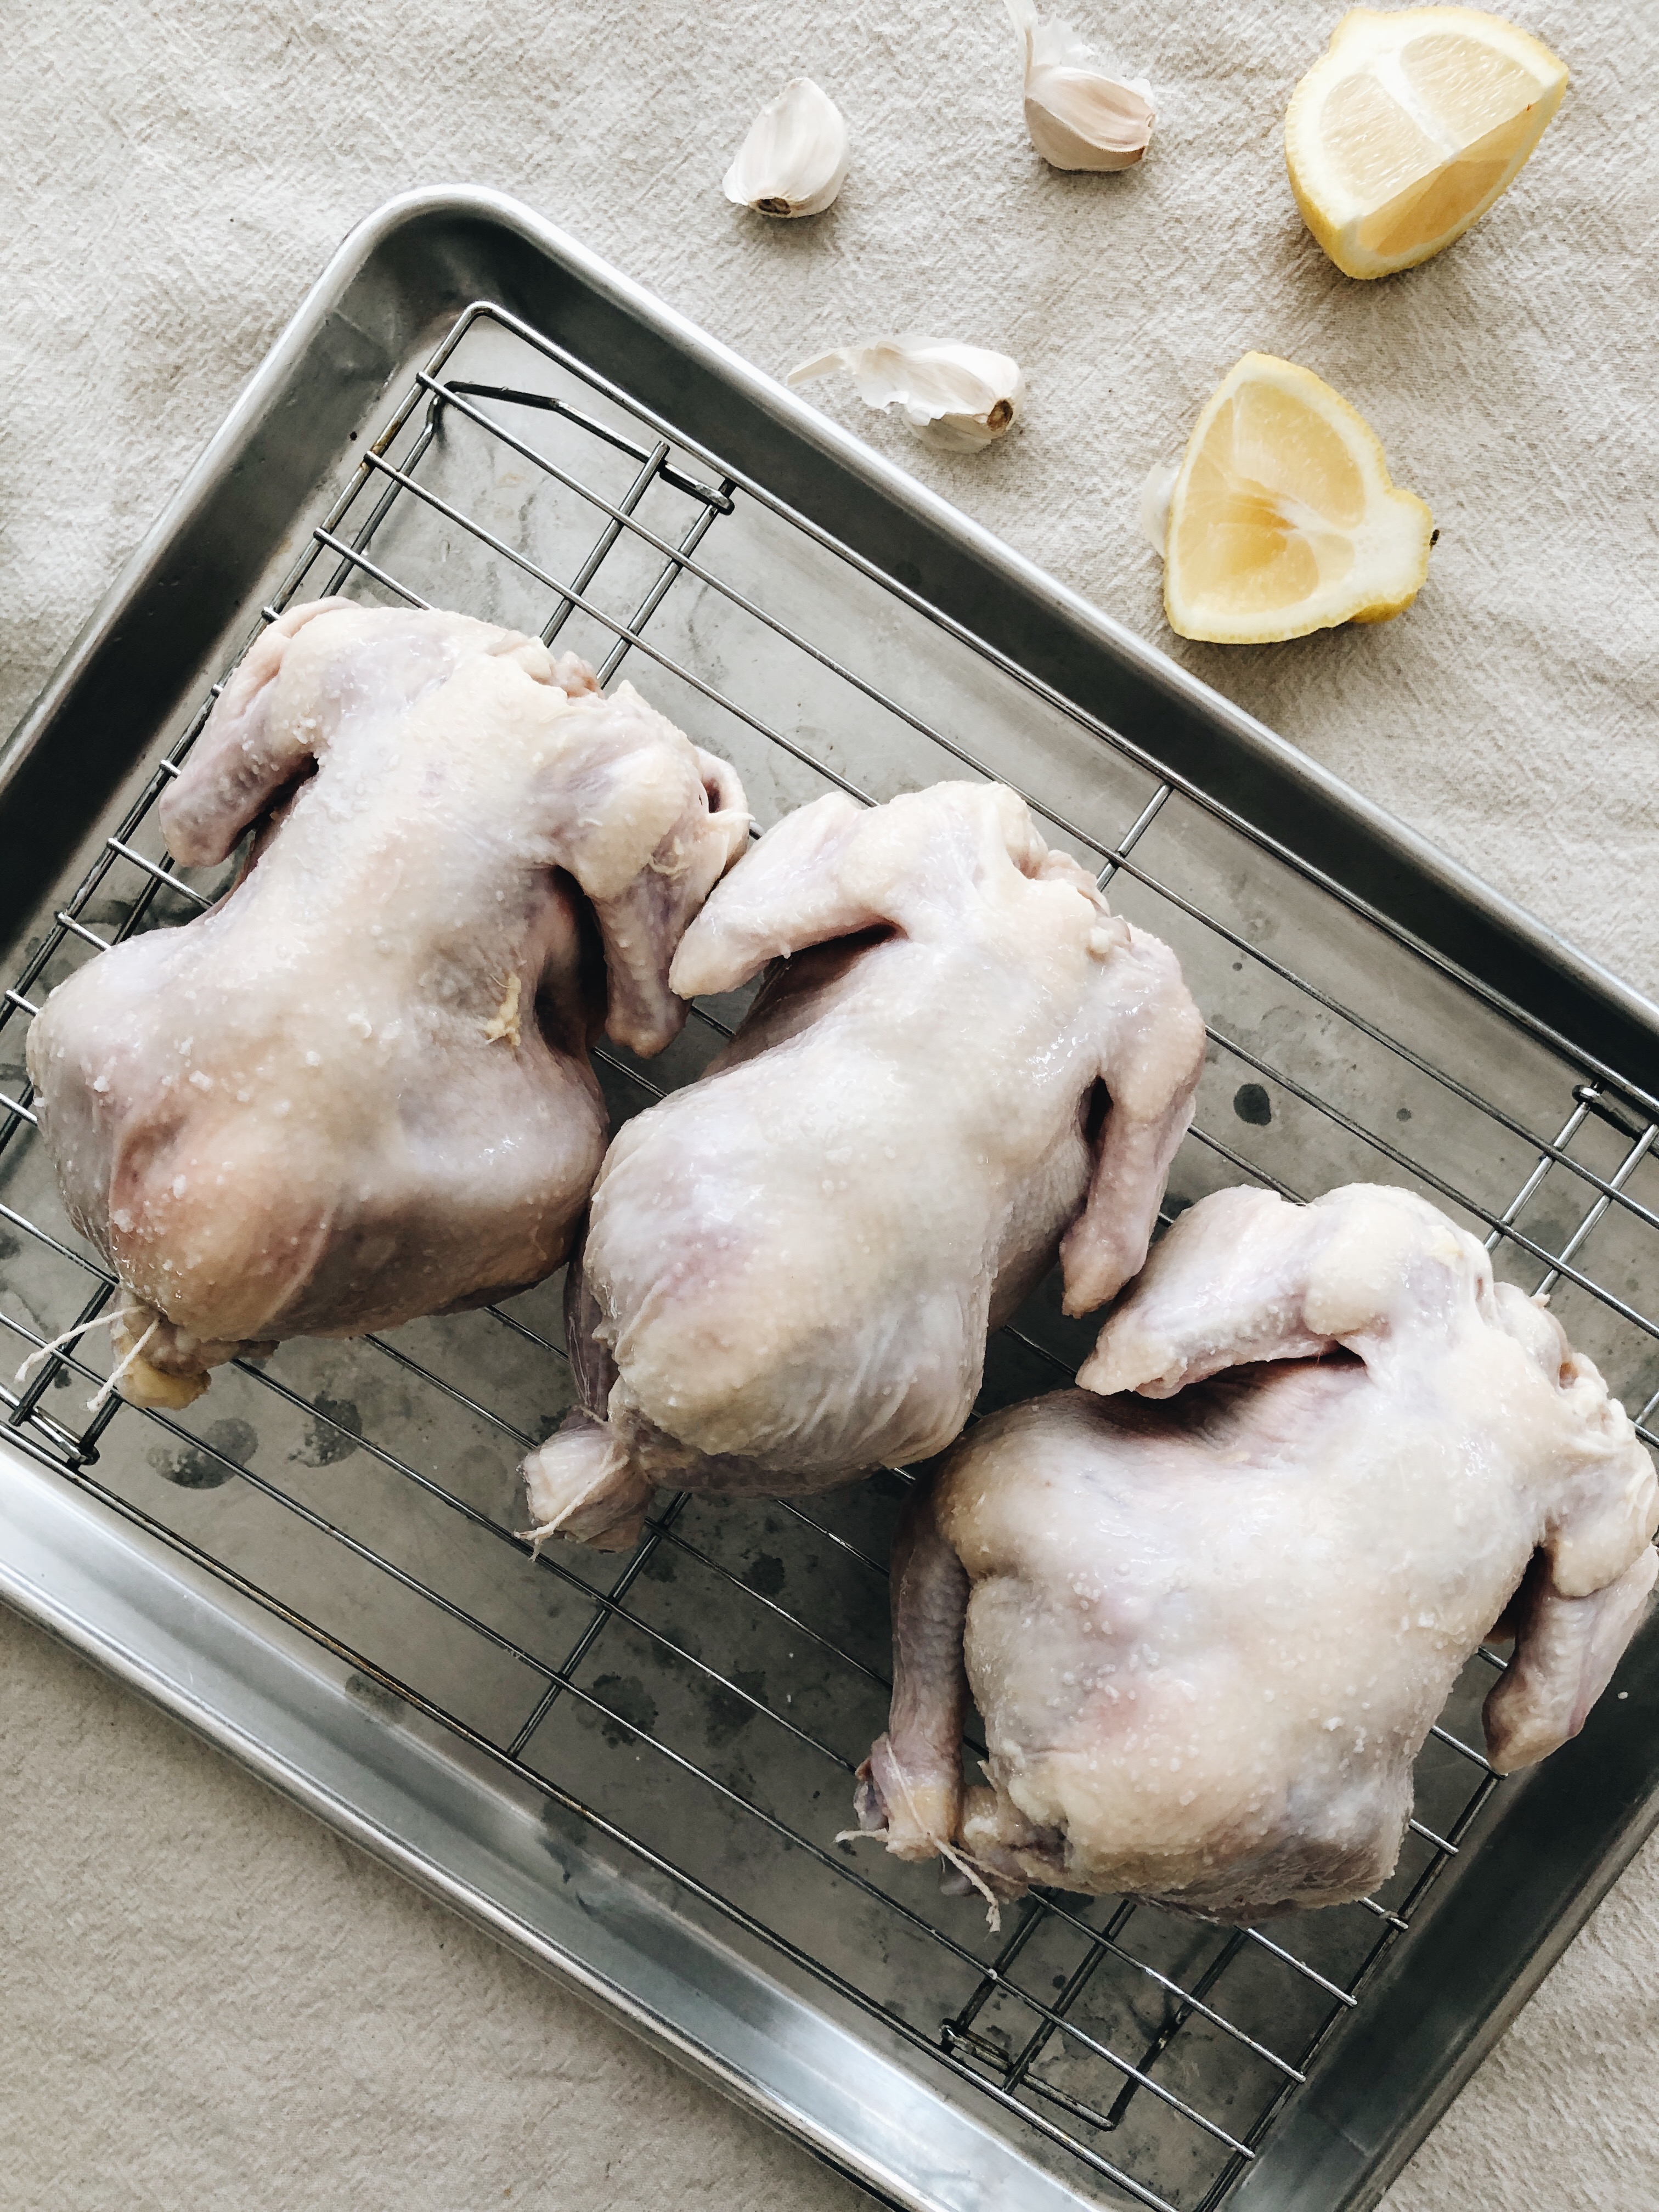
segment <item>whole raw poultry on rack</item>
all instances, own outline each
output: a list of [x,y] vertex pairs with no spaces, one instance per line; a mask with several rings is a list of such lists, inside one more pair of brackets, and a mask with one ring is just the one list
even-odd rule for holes
[[646,1056],[666,1046],[686,1018],[666,975],[684,927],[746,842],[749,818],[737,776],[623,685],[605,696],[585,664],[526,636],[455,614],[363,608],[336,598],[295,606],[264,633],[231,679],[160,813],[174,853],[185,866],[222,862],[252,827],[252,849],[234,888],[207,915],[112,949],[55,990],[31,1027],[27,1063],[69,1213],[119,1276],[115,1385],[132,1401],[182,1407],[207,1388],[210,1369],[294,1335],[349,1335],[488,1302],[537,1283],[562,1262],[604,1151],[607,1115],[587,1054],[600,1031]]

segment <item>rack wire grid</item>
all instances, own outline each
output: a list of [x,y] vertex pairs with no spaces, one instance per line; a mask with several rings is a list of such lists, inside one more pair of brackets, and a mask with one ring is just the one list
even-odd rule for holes
[[[889,1658],[884,1559],[908,1477],[896,1471],[806,1504],[672,1498],[626,1560],[566,1547],[532,1558],[514,1470],[571,1401],[556,1281],[485,1310],[349,1342],[291,1341],[264,1365],[236,1362],[186,1415],[83,1405],[100,1376],[83,1343],[1,1393],[11,1435],[112,1510],[184,1552],[346,1662],[359,1694],[392,1713],[412,1707],[536,1785],[551,1834],[572,1825],[782,1978],[840,2013],[1073,2182],[1165,2212],[1212,2212],[1252,2163],[1326,2037],[1354,2006],[1451,1856],[1474,1850],[1496,1780],[1477,1745],[1493,1652],[1472,1660],[1419,1762],[1416,1813],[1395,1876],[1363,1904],[1231,1931],[1131,1900],[1034,1893],[993,1937],[977,1900],[943,1897],[927,1870],[842,1843],[856,1764],[884,1723]],[[1197,1122],[1172,1174],[1166,1219],[1208,1189],[1245,1178],[1301,1199],[1352,1179],[1403,1183],[1485,1237],[1501,1275],[1540,1290],[1647,1427],[1658,1398],[1656,1107],[998,654],[500,306],[475,302],[419,371],[270,605],[337,591],[373,604],[451,606],[577,647],[610,683],[623,669],[701,744],[735,762],[762,823],[832,787],[872,803],[944,776],[1000,777],[1024,793],[1050,839],[1094,868],[1120,908],[1173,945],[1212,1028]],[[115,1284],[62,1215],[22,1071],[22,1030],[52,984],[116,939],[190,920],[232,879],[174,866],[153,810],[204,720],[212,694],[170,744],[71,891],[40,918],[0,1011],[0,1324],[21,1356],[106,1310]],[[1068,1382],[1093,1331],[1062,1317],[1052,1281],[990,1345],[981,1409]],[[696,1006],[683,1037],[649,1067],[607,1046],[596,1055],[616,1121],[695,1077],[742,1014],[743,996]]]

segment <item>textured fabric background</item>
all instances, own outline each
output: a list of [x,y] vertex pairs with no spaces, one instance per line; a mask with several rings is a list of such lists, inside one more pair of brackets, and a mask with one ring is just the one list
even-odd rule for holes
[[[1322,47],[1340,9],[1301,0],[1075,6],[1104,57],[1153,81],[1162,118],[1145,167],[1117,179],[1061,178],[1040,166],[1023,137],[1013,40],[997,1],[850,0],[836,10],[729,0],[719,20],[682,0],[302,0],[34,1],[0,17],[0,731],[22,709],[351,222],[407,185],[471,179],[518,193],[772,373],[842,340],[918,325],[1014,352],[1030,384],[1026,425],[983,458],[936,458],[830,385],[823,402],[1055,574],[1159,643],[1644,989],[1659,992],[1659,915],[1647,893],[1656,817],[1648,729],[1656,658],[1654,234],[1659,173],[1650,118],[1659,17],[1606,0],[1529,0],[1523,17],[1573,68],[1565,108],[1517,185],[1470,240],[1424,270],[1369,288],[1340,278],[1303,231],[1284,178],[1277,132],[1290,87]],[[0,2200],[9,2207],[641,2205],[851,2207],[854,2191],[568,2000],[38,1636],[0,1619]],[[1422,599],[1395,624],[1243,653],[1183,645],[1163,627],[1157,563],[1135,530],[1137,487],[1249,346],[1292,356],[1332,380],[1378,428],[1398,479],[1428,498],[1443,534]],[[1638,1863],[1389,2198],[1391,2212],[1652,2212],[1659,2175],[1659,1851]],[[836,209],[797,227],[739,215],[719,194],[723,166],[757,106],[801,70],[831,91],[849,118],[854,167]]]

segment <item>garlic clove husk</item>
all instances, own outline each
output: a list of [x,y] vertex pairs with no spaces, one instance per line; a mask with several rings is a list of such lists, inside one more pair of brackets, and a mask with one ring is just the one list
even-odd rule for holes
[[1033,0],[1006,0],[1008,13],[1024,43],[1025,57],[1024,116],[1033,147],[1049,165],[1066,170],[1104,172],[1132,167],[1143,158],[1157,117],[1150,85],[1143,79],[1119,80],[1101,68],[1067,24],[1039,22]]
[[1024,380],[1017,362],[987,349],[911,337],[842,348],[796,367],[787,378],[792,387],[843,370],[850,373],[861,398],[882,412],[899,406],[908,427],[927,443],[944,450],[977,451],[1002,437],[1019,415],[1024,398]]
[[760,112],[724,178],[725,196],[733,203],[773,216],[797,217],[820,213],[831,205],[843,185],[848,167],[848,142],[846,124],[835,103],[811,80],[803,77],[792,80],[779,96]]
[[1180,462],[1164,462],[1155,465],[1146,477],[1139,496],[1139,516],[1142,534],[1161,558],[1164,556],[1168,538],[1169,520],[1176,482],[1180,471]]

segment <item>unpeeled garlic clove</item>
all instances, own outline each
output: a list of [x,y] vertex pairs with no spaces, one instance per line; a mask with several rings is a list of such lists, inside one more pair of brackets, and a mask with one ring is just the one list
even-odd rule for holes
[[1006,0],[1009,15],[1024,42],[1025,57],[1024,118],[1035,150],[1049,164],[1062,170],[1103,172],[1126,168],[1142,160],[1157,117],[1150,86],[1145,79],[1118,80],[1097,66],[1087,47],[1065,22],[1040,23],[1033,0]]
[[1001,438],[1017,417],[1024,403],[1024,381],[1018,363],[1004,355],[970,345],[908,337],[839,349],[792,369],[787,380],[793,386],[844,369],[850,372],[862,399],[883,411],[898,405],[908,427],[927,443],[951,451],[977,450]]
[[795,78],[757,118],[724,179],[724,194],[733,203],[773,216],[798,217],[819,213],[830,207],[841,190],[849,163],[846,123],[834,102],[810,78]]

